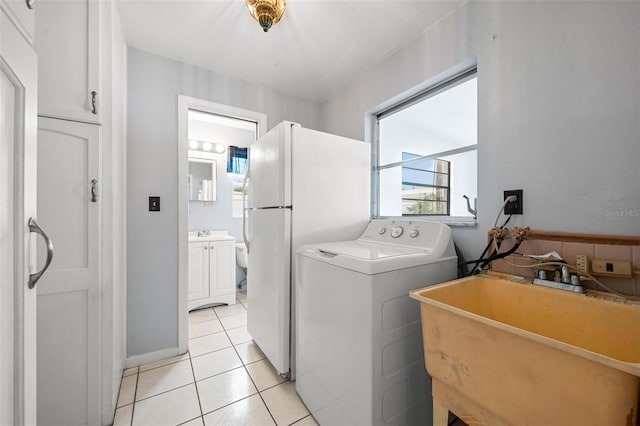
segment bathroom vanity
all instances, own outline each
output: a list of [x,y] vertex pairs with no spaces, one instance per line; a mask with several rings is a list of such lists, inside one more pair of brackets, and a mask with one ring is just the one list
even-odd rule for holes
[[215,304],[236,304],[235,286],[236,280],[235,239],[225,231],[207,231],[205,232],[189,232],[188,268],[189,276],[188,309],[192,310]]

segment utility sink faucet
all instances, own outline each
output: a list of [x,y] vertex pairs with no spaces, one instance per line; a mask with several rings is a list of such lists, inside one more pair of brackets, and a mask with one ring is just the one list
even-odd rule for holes
[[467,209],[477,220],[477,198],[474,198],[474,206],[475,207],[471,208],[470,201],[469,197],[467,195],[463,195],[463,199],[464,197],[466,200],[467,205]]
[[537,277],[533,280],[533,284],[541,285],[547,287],[565,290],[583,294],[584,290],[577,275],[571,275],[568,266],[561,266],[560,272],[556,270],[556,277],[561,276],[561,278],[557,281],[552,281],[547,278],[547,271],[543,269],[538,270]]

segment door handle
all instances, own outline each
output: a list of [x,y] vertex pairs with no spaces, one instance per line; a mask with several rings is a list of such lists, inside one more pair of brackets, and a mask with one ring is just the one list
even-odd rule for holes
[[94,114],[97,114],[97,109],[96,105],[97,101],[97,93],[96,91],[92,91],[91,94],[91,103],[92,111],[90,111]]
[[29,289],[33,289],[40,278],[48,268],[52,260],[53,256],[53,243],[52,241],[39,226],[34,218],[30,218],[28,224],[30,232],[34,232],[40,235],[44,238],[47,248],[47,256],[44,267],[38,272],[30,275],[28,285]]
[[91,182],[91,202],[95,203],[96,201],[97,203],[97,181],[96,179],[92,179]]

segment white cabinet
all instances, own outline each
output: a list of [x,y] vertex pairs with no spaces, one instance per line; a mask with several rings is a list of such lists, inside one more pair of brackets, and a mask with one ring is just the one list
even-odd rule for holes
[[209,242],[195,242],[189,244],[188,257],[189,255],[189,300],[194,301],[209,298],[209,290]]
[[67,119],[97,124],[101,122],[100,51],[100,2],[93,0],[69,0],[61,1],[41,0],[35,4],[35,49],[38,55],[38,114],[42,116]]
[[[33,10],[38,87],[38,215],[53,227],[55,255],[46,283],[38,289],[38,388],[38,424],[92,425],[111,424],[126,354],[124,317],[126,272],[123,268],[124,230],[121,219],[125,213],[122,199],[124,132],[121,124],[124,119],[123,83],[126,79],[124,67],[125,49],[118,27],[114,0],[38,0]],[[109,89],[109,93],[101,93],[101,87]],[[92,92],[96,92],[94,105]],[[103,109],[110,113],[101,115]]]
[[188,306],[189,310],[212,304],[225,303],[230,305],[236,303],[235,294],[235,240],[197,242],[190,242],[188,251],[189,259],[189,301]]
[[34,9],[30,9],[26,0],[0,0],[0,8],[4,10],[6,15],[13,23],[15,27],[25,38],[29,44],[33,45],[34,33],[35,33],[34,14]]

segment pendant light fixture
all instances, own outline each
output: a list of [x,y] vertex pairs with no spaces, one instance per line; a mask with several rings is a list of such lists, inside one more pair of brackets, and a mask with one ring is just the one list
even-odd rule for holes
[[252,16],[257,20],[265,32],[266,32],[270,29],[272,25],[278,22],[283,14],[286,5],[285,0],[246,0],[246,3]]

